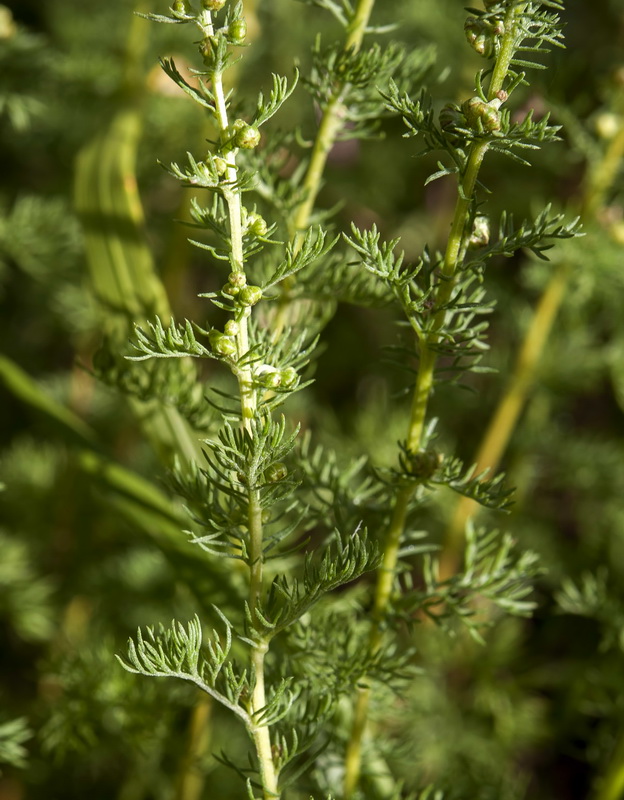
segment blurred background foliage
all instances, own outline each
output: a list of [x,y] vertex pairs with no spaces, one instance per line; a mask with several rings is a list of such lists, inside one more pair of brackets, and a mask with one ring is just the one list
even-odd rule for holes
[[[137,626],[200,612],[209,620],[211,603],[236,590],[236,579],[186,545],[181,510],[161,481],[176,447],[212,426],[195,408],[177,408],[173,385],[194,378],[189,366],[171,378],[128,379],[120,392],[93,377],[93,364],[115,385],[116,346],[123,350],[131,321],[157,310],[203,319],[196,293],[219,287],[223,276],[184,239],[188,198],[158,165],[201,150],[208,132],[200,115],[155,66],[160,55],[188,58],[186,35],[176,26],[153,26],[132,16],[135,0],[18,0],[0,5],[0,399],[0,729],[0,798],[191,799],[243,797],[240,780],[214,756],[247,746],[237,724],[197,698],[191,688],[129,676],[113,660]],[[422,624],[416,631],[420,676],[397,704],[382,698],[375,717],[387,736],[387,761],[411,791],[432,781],[451,797],[502,800],[616,800],[624,795],[624,233],[622,162],[624,151],[624,1],[569,2],[565,16],[567,50],[551,54],[548,71],[537,74],[523,101],[564,124],[563,141],[535,154],[530,170],[492,156],[483,172],[495,216],[504,208],[521,219],[545,201],[584,219],[587,237],[556,249],[548,263],[525,257],[504,261],[488,277],[497,306],[491,322],[489,363],[499,372],[468,378],[468,392],[442,386],[433,400],[448,447],[470,462],[506,385],[540,299],[558,273],[560,301],[534,373],[524,377],[529,398],[501,461],[518,493],[510,517],[493,521],[540,555],[545,572],[536,590],[540,605],[533,619],[496,622],[485,647]],[[293,412],[321,440],[349,459],[366,451],[379,464],[393,457],[405,418],[399,375],[383,361],[384,347],[395,342],[398,331],[385,311],[343,304],[327,326],[315,378]],[[335,226],[378,224],[386,238],[400,235],[408,257],[444,243],[454,194],[445,180],[423,187],[434,162],[416,159],[399,121],[388,121],[379,140],[341,142],[330,158],[321,205],[337,209]],[[236,73],[241,92],[253,99],[272,71],[290,75],[295,61],[306,74],[316,34],[331,42],[337,34],[329,16],[291,0],[255,0],[250,5],[250,46]],[[391,37],[436,48],[429,81],[439,103],[470,97],[478,58],[465,44],[460,0],[383,0],[373,18],[398,23]],[[457,537],[448,535],[455,500],[442,493],[424,525],[450,562],[457,560]],[[316,120],[308,95],[298,89],[274,126],[311,138]],[[125,258],[126,302],[115,307],[105,271],[112,258]],[[166,387],[158,402],[147,399],[154,385]],[[382,773],[370,796],[385,798]],[[315,780],[333,767],[320,756]]]

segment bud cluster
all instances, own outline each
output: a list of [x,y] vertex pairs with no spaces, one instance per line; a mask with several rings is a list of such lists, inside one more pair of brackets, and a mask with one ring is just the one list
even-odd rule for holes
[[496,55],[500,39],[504,33],[504,25],[502,20],[489,21],[481,18],[470,17],[465,21],[464,29],[467,41],[479,55],[490,58]]
[[242,272],[231,272],[228,278],[228,282],[223,286],[221,291],[224,296],[235,299],[236,303],[245,308],[256,305],[262,297],[262,291],[261,287],[253,285],[247,285],[246,275]]
[[268,389],[276,389],[280,387],[287,389],[291,389],[296,385],[298,378],[297,371],[292,367],[287,367],[282,369],[278,369],[268,364],[261,364],[255,368],[254,375],[255,382],[261,386]]

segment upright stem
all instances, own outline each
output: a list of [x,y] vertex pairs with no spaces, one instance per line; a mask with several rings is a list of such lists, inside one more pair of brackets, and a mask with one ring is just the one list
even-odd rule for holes
[[[517,359],[503,396],[490,422],[475,459],[475,472],[478,474],[489,468],[490,474],[496,470],[526,402],[527,397],[533,385],[537,366],[565,293],[570,269],[564,263],[558,267],[541,298]],[[443,580],[452,575],[457,569],[459,557],[459,545],[467,522],[477,508],[476,502],[463,496],[457,503],[453,517],[446,532],[443,551],[440,558],[440,575]]]
[[[476,140],[471,144],[465,168],[461,177],[456,204],[442,267],[443,279],[436,293],[436,305],[441,309],[435,315],[431,332],[426,336],[420,336],[418,342],[419,364],[411,407],[407,444],[409,450],[415,453],[421,448],[429,400],[433,389],[439,332],[444,323],[447,312],[444,308],[452,297],[456,284],[457,272],[464,255],[467,226],[470,220],[471,205],[479,173],[488,145],[488,140]],[[370,653],[375,654],[380,649],[383,637],[383,623],[391,599],[400,545],[405,528],[410,502],[416,490],[416,485],[402,487],[398,492],[385,540],[382,564],[378,573],[369,643]],[[355,707],[351,735],[347,748],[345,766],[344,799],[349,800],[358,786],[361,772],[362,742],[366,728],[371,692],[370,686],[359,690]],[[526,7],[526,2],[510,6],[506,14],[503,40],[493,70],[488,93],[488,99],[494,99],[502,88],[517,42],[517,22]]]
[[175,800],[200,800],[204,790],[205,780],[205,774],[200,765],[201,759],[209,752],[210,734],[210,720],[212,705],[212,699],[208,694],[201,692],[192,713],[189,729],[189,739],[176,792]]
[[[248,518],[250,578],[248,603],[253,618],[263,590],[263,528],[259,492],[253,489],[249,495]],[[236,186],[237,175],[236,150],[232,149],[226,154],[227,178],[232,187],[223,192],[228,208],[232,263],[232,271],[244,274],[242,207],[240,192]],[[277,775],[272,754],[269,728],[266,724],[253,722],[249,729],[254,742],[259,763],[264,799],[269,800],[279,797]],[[251,700],[250,711],[252,717],[266,706],[264,666],[268,645],[263,641],[257,641],[253,647],[251,657],[255,682]],[[238,369],[237,375],[241,405],[242,424],[251,436],[253,430],[252,421],[257,411],[257,404],[250,366],[243,366]],[[229,124],[227,106],[221,73],[214,72],[212,79],[212,86],[218,123],[223,141],[227,140]],[[236,338],[237,362],[249,351],[248,319],[251,311],[249,307],[239,322],[239,331]],[[211,32],[211,23],[204,31],[208,36]]]
[[[343,102],[346,86],[342,86],[333,93],[324,107],[316,136],[314,141],[307,170],[302,184],[304,199],[298,206],[290,223],[291,233],[294,237],[296,253],[301,247],[320,188],[328,157],[343,125],[345,110]],[[348,28],[343,51],[352,50],[356,52],[360,49],[373,8],[375,0],[359,0]],[[282,292],[274,325],[274,338],[278,338],[287,322],[288,308],[290,304],[289,291],[294,281],[287,277],[282,284]]]
[[[569,265],[563,262],[554,272],[541,297],[517,357],[515,365],[474,460],[477,474],[489,468],[491,474],[498,467],[536,380],[538,365],[566,292],[571,272]],[[581,218],[586,221],[594,219],[605,202],[605,197],[619,172],[624,156],[624,124],[620,124],[601,159],[589,169],[581,202]],[[476,502],[463,496],[457,503],[453,516],[445,534],[444,547],[440,557],[440,575],[442,579],[450,577],[456,570],[459,559],[459,550],[466,524],[478,508]]]
[[[342,86],[335,91],[324,108],[305,177],[303,183],[304,199],[298,207],[293,220],[293,225],[296,234],[299,247],[308,225],[310,216],[317,198],[329,153],[343,124],[344,110],[343,99],[346,87]],[[343,51],[352,50],[356,52],[360,49],[373,8],[375,0],[359,0],[349,25]]]

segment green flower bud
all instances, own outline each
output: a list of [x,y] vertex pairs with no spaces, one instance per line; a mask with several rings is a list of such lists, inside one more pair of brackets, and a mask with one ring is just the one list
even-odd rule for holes
[[238,335],[240,328],[239,324],[234,320],[228,320],[224,327],[224,331],[227,336],[234,337]]
[[298,378],[298,374],[296,370],[292,367],[287,367],[281,371],[280,375],[281,379],[281,385],[287,388],[292,388],[297,382]]
[[235,146],[244,149],[253,149],[259,144],[261,136],[257,128],[250,125],[243,120],[237,119],[233,124],[232,129],[233,137]]
[[465,23],[464,28],[465,35],[468,42],[476,52],[482,55],[490,55],[491,41],[491,30],[489,24],[483,20],[474,18],[468,18]]
[[247,216],[247,230],[258,236],[264,236],[268,229],[267,223],[262,216],[254,212]]
[[216,171],[219,176],[223,176],[227,172],[228,166],[228,162],[224,159],[220,157],[214,157],[213,162]]
[[270,510],[268,509],[263,509],[261,513],[261,520],[264,525],[268,524],[271,520],[272,515]]
[[288,472],[286,465],[282,462],[275,462],[265,470],[264,477],[266,481],[271,483],[281,481],[287,476]]
[[224,6],[227,0],[202,0],[202,9],[210,11],[220,11]]
[[256,367],[254,376],[257,383],[267,388],[277,388],[281,383],[281,373],[274,367],[269,364],[262,364]]
[[[469,124],[474,128],[478,128],[479,121],[484,130],[491,133],[500,130],[501,124],[500,115],[496,107],[484,102],[480,97],[476,96],[464,102],[462,109]],[[500,104],[499,100],[493,102]]]
[[499,112],[496,108],[488,104],[487,103],[482,114],[482,123],[485,131],[492,133],[499,131],[501,127],[501,121]]
[[247,26],[246,22],[242,17],[230,23],[228,30],[228,38],[232,44],[242,44],[246,38],[247,30]]
[[199,47],[199,52],[206,66],[209,66],[212,56],[212,42],[210,38],[206,37],[200,42]]
[[189,9],[187,4],[185,0],[174,0],[171,9],[172,15],[177,18],[185,18],[189,13]]
[[494,55],[496,51],[496,41],[504,32],[504,25],[502,20],[496,20],[492,23],[482,19],[472,17],[467,19],[464,28],[466,39],[476,52],[485,57],[490,57]]
[[245,286],[247,282],[244,272],[231,272],[228,277],[229,284],[235,287],[241,288]]
[[238,297],[239,302],[244,306],[252,306],[259,302],[262,297],[262,288],[252,285],[250,286],[246,286],[240,290],[240,293]]
[[231,283],[227,283],[222,287],[221,292],[225,295],[231,297],[236,297],[240,292],[240,287],[232,285]]
[[219,355],[226,356],[231,356],[235,354],[237,349],[234,341],[223,333],[213,328],[208,334],[208,338],[213,351]]
[[281,374],[276,370],[271,372],[267,372],[260,375],[258,380],[260,384],[266,388],[273,389],[278,388],[281,384]]

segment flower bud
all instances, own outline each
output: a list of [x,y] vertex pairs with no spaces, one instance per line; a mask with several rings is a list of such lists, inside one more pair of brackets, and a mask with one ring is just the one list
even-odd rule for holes
[[500,130],[501,124],[499,112],[494,106],[484,102],[480,97],[476,96],[464,102],[462,108],[468,122],[473,128],[478,128],[478,123],[480,122],[484,130],[491,133]]
[[288,472],[286,465],[282,462],[276,462],[271,465],[265,470],[264,477],[267,482],[273,483],[282,480],[287,476]]
[[234,320],[228,320],[224,327],[224,331],[227,336],[234,337],[238,335],[240,328],[239,324]]
[[214,329],[209,332],[208,337],[211,347],[216,354],[224,356],[233,356],[236,352],[236,345],[234,341],[223,333],[215,329]]
[[235,287],[241,288],[245,286],[247,282],[246,276],[244,272],[231,272],[228,277],[229,284]]
[[171,9],[172,15],[177,18],[185,18],[189,13],[189,9],[186,0],[174,0]]
[[246,38],[247,30],[247,26],[246,22],[243,18],[239,18],[230,23],[228,27],[228,38],[232,44],[242,44]]
[[467,41],[477,53],[484,56],[491,55],[492,43],[491,29],[489,24],[483,20],[474,18],[468,18],[465,23],[464,28]]
[[208,66],[210,62],[212,55],[212,42],[210,38],[206,36],[199,44],[199,52],[203,60],[205,65]]
[[281,371],[280,375],[281,379],[281,385],[287,388],[292,388],[296,383],[298,379],[298,374],[296,370],[292,367],[287,367]]
[[227,172],[228,166],[228,162],[224,159],[220,157],[214,157],[213,162],[216,171],[219,176],[223,176]]
[[281,385],[281,373],[276,368],[269,364],[262,364],[256,367],[254,377],[257,383],[267,388],[276,388]]
[[276,370],[264,373],[259,376],[258,381],[262,386],[269,389],[273,389],[278,388],[281,384],[281,377],[280,373]]
[[412,476],[422,481],[430,480],[442,464],[443,458],[437,451],[421,451],[417,453],[409,453],[409,471]]
[[246,286],[240,290],[238,297],[239,302],[244,306],[252,306],[258,303],[262,297],[262,290],[260,287],[251,285],[252,286]]
[[494,55],[496,51],[496,40],[504,34],[504,24],[502,20],[498,19],[491,22],[484,19],[471,17],[465,21],[464,29],[467,40],[476,52],[485,57],[490,57]]
[[202,9],[209,11],[220,11],[224,6],[227,0],[202,0]]
[[247,216],[247,230],[258,236],[263,236],[267,233],[268,227],[266,222],[260,214],[253,212]]
[[468,247],[474,249],[485,246],[489,243],[490,235],[490,228],[489,219],[483,215],[477,215],[474,220],[471,236],[468,241]]
[[239,119],[234,122],[232,129],[233,137],[235,146],[244,149],[253,149],[259,144],[261,136],[257,128],[250,125],[243,120]]
[[232,283],[227,283],[222,287],[221,292],[225,295],[229,297],[236,297],[240,292],[240,287],[230,284]]

